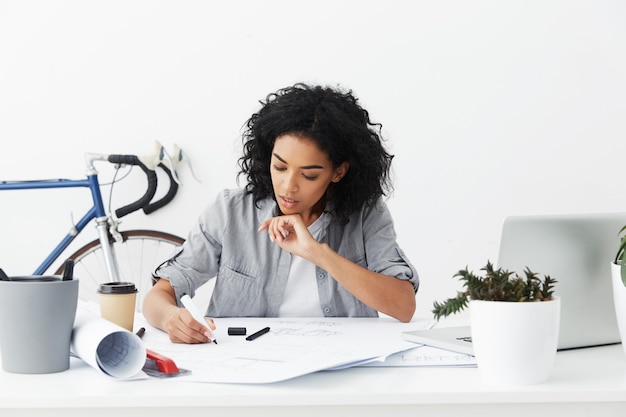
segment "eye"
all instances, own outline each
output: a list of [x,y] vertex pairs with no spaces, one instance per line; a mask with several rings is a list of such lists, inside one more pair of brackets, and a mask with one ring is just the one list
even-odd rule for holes
[[274,170],[282,172],[282,171],[286,171],[286,167],[279,166],[277,165],[273,165]]
[[305,174],[302,174],[305,179],[311,181],[313,181],[317,179],[318,177],[317,175],[313,176],[309,176]]

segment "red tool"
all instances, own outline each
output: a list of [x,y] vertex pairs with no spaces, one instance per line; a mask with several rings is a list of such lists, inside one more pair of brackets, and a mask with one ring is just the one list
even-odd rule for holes
[[172,377],[182,375],[190,372],[189,370],[178,368],[172,359],[158,353],[149,349],[146,349],[147,358],[143,370],[148,375],[161,378]]

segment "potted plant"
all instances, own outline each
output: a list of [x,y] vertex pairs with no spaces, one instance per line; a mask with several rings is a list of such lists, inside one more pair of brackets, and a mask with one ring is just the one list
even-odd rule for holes
[[624,351],[626,353],[626,323],[626,232],[626,225],[620,230],[618,235],[621,235],[619,247],[615,258],[611,265],[613,294],[615,311],[621,340]]
[[438,320],[469,307],[472,343],[479,371],[486,381],[499,383],[530,384],[543,382],[549,377],[557,350],[560,315],[560,299],[554,295],[554,285],[557,281],[546,274],[542,279],[527,267],[522,276],[502,268],[496,269],[489,261],[482,269],[484,276],[477,275],[465,268],[454,275],[463,283],[464,290],[457,293],[456,297],[450,298],[442,302],[433,302],[433,316]]

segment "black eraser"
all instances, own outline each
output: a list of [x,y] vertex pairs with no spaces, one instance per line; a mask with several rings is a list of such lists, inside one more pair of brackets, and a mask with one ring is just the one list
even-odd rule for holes
[[241,336],[246,335],[247,331],[245,327],[229,327],[228,330],[228,335],[237,335]]

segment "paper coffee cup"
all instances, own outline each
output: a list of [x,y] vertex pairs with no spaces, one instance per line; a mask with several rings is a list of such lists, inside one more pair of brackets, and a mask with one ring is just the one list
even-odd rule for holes
[[129,331],[133,331],[137,290],[135,284],[131,282],[110,282],[101,284],[98,291],[101,317],[122,327]]

